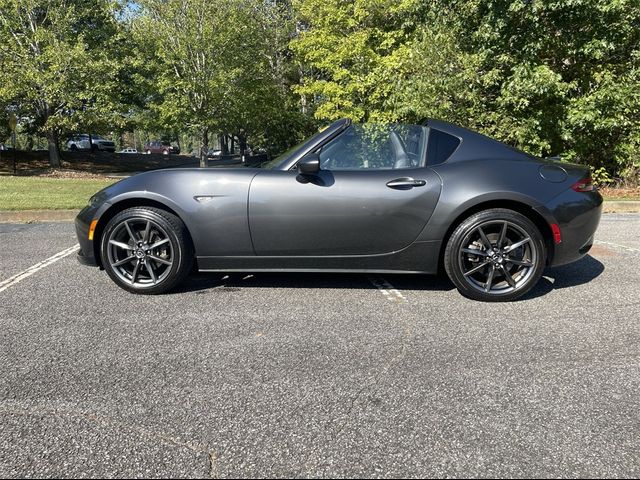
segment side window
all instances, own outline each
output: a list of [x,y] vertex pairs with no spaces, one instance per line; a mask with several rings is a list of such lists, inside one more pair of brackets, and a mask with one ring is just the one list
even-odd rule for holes
[[430,127],[429,138],[427,148],[427,165],[431,166],[440,164],[446,161],[450,157],[460,144],[460,139],[456,137],[436,129]]
[[415,167],[423,164],[425,137],[425,127],[410,125],[378,124],[362,124],[351,126],[343,133],[323,147],[319,152],[321,168],[327,170],[391,169],[398,169]]

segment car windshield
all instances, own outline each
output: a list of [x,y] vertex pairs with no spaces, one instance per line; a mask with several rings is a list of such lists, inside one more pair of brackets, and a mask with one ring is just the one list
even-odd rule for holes
[[288,158],[298,150],[305,144],[316,138],[322,134],[324,130],[317,133],[311,137],[306,139],[294,146],[289,149],[277,157],[272,160],[268,162],[263,163],[260,168],[267,169],[275,169]]

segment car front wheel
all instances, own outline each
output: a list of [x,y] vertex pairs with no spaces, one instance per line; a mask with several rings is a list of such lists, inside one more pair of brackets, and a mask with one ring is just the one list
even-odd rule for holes
[[445,252],[444,263],[448,276],[464,296],[477,300],[494,302],[515,300],[529,291],[540,280],[546,261],[546,252],[544,240],[535,224],[522,214],[508,209],[490,209],[475,214],[465,220],[458,226],[449,239]]
[[109,221],[102,236],[101,245],[102,264],[109,275],[120,287],[131,292],[145,294],[157,294],[166,292],[181,282],[190,272],[193,262],[193,249],[185,226],[177,216],[160,209],[149,207],[135,207],[120,212]]

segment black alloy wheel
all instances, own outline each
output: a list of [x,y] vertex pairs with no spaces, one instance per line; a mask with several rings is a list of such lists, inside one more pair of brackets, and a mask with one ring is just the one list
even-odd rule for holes
[[515,211],[504,209],[491,209],[473,215],[461,223],[451,236],[445,251],[445,267],[450,278],[462,294],[473,299],[485,301],[509,301],[520,297],[529,291],[538,281],[543,272],[546,261],[545,243],[536,225],[523,215]]
[[177,216],[160,209],[148,207],[135,207],[119,213],[109,221],[102,236],[101,247],[102,263],[110,277],[121,287],[131,292],[153,294],[166,292],[183,280],[190,271],[193,263],[193,248],[184,224]]

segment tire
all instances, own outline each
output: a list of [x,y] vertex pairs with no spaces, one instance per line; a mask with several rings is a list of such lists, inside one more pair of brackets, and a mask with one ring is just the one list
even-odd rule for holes
[[146,150],[146,154],[151,154],[152,152],[150,150]]
[[525,216],[512,210],[496,208],[479,212],[464,220],[455,230],[449,239],[445,250],[444,263],[447,274],[462,295],[472,299],[489,302],[512,301],[522,296],[537,284],[544,270],[547,254],[544,239],[535,224]]
[[101,251],[102,264],[113,281],[122,288],[130,292],[141,294],[159,294],[169,291],[183,281],[190,272],[194,262],[194,251],[185,225],[178,217],[166,211],[151,207],[135,207],[123,211],[114,216],[108,223],[101,238]]
[[168,155],[169,153],[169,151],[165,149],[165,150],[162,151],[163,155]]

